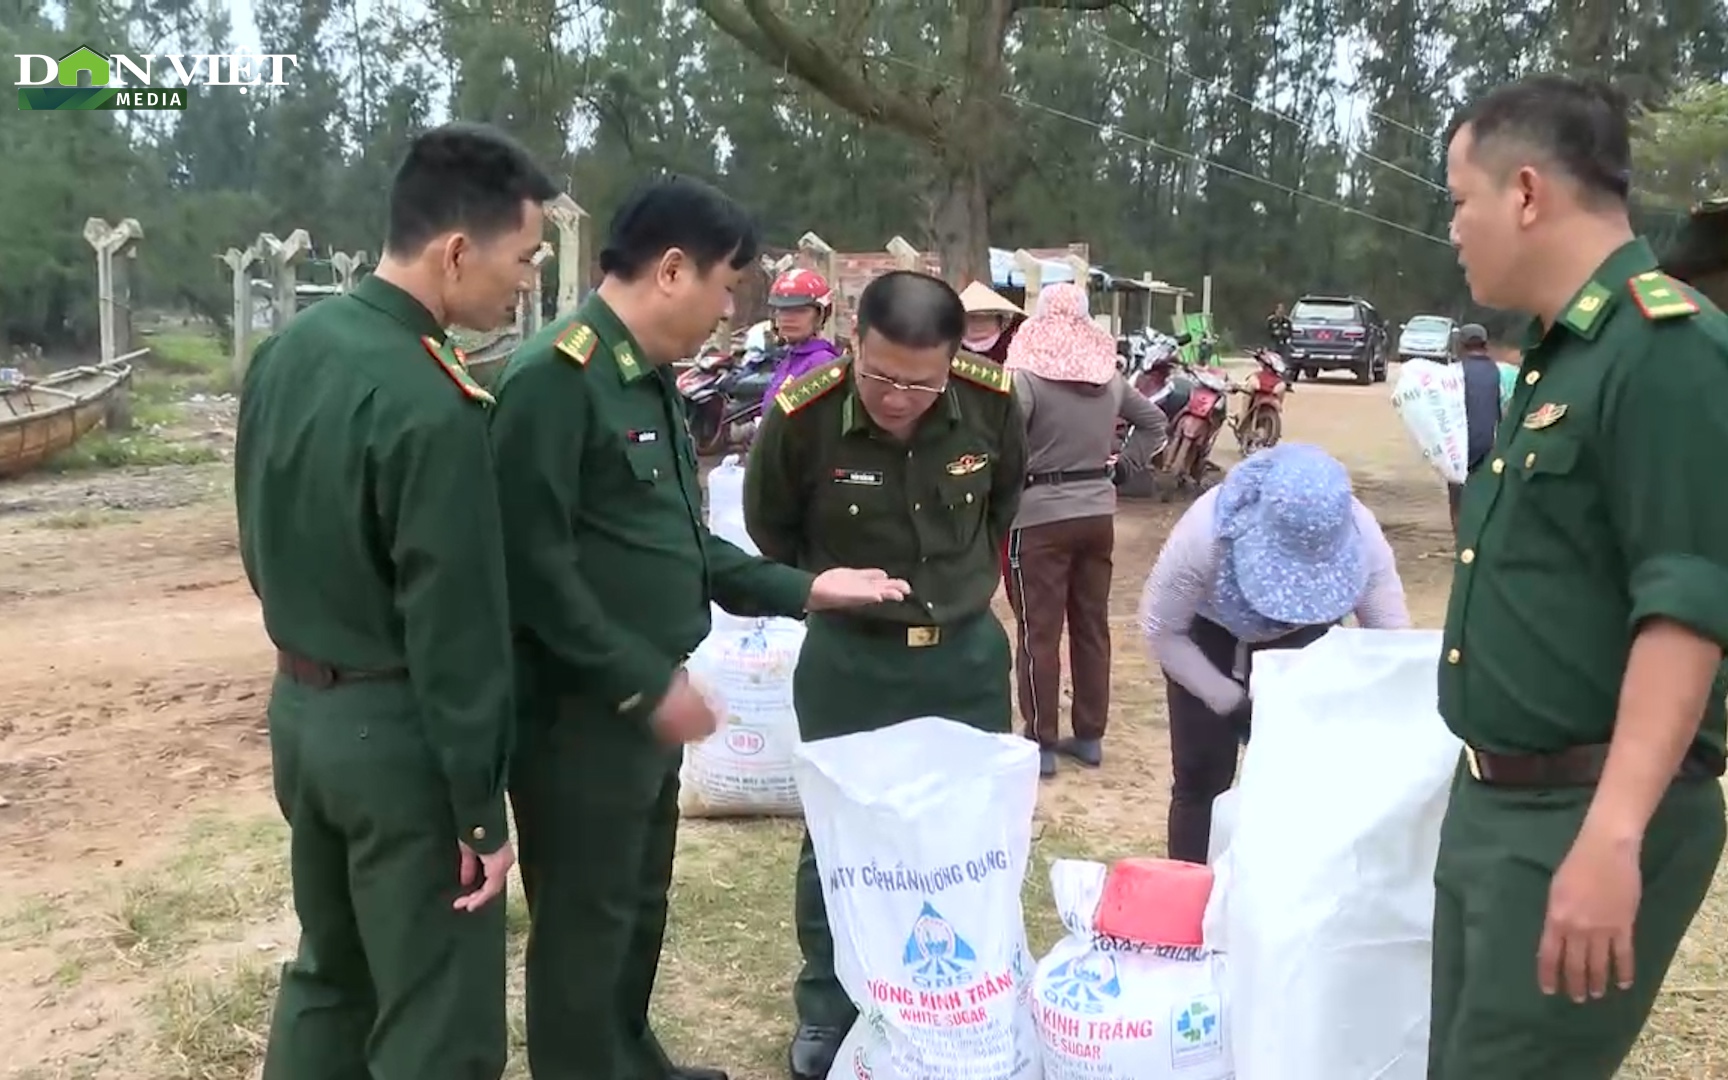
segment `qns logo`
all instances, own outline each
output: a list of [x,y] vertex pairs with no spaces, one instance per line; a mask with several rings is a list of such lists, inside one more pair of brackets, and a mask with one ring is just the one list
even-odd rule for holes
[[1121,986],[1114,958],[1106,953],[1094,951],[1063,962],[1051,970],[1042,995],[1046,1003],[1065,1012],[1083,1015],[1098,1015],[1120,998]]
[[934,908],[929,902],[925,901],[918,917],[913,924],[903,951],[903,964],[909,970],[913,984],[926,989],[944,989],[969,982],[969,972],[977,958],[974,950]]

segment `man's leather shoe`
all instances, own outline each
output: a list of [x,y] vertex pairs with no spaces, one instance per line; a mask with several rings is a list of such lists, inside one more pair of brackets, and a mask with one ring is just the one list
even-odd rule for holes
[[671,1072],[671,1080],[729,1080],[728,1074],[724,1070],[704,1067],[695,1066],[691,1067],[674,1067]]
[[812,1025],[800,1025],[789,1047],[788,1060],[791,1080],[825,1080],[833,1065],[845,1033],[839,1029]]

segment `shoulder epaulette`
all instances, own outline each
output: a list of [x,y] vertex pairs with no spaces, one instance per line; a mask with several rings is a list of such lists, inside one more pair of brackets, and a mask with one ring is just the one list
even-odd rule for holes
[[440,343],[430,336],[422,336],[422,344],[466,397],[490,406],[496,402],[493,396],[473,378],[466,365],[466,358],[460,350],[448,342]]
[[1682,288],[1676,280],[1658,271],[1651,271],[1631,277],[1628,283],[1635,302],[1644,316],[1652,321],[1696,314],[1700,311],[1699,306],[1685,294]]
[[790,415],[845,383],[846,364],[842,361],[834,361],[827,364],[782,386],[775,396],[775,404],[785,414]]
[[567,358],[581,366],[587,365],[598,343],[598,337],[589,325],[579,322],[574,322],[555,338],[554,347]]
[[951,373],[968,382],[1002,394],[1012,393],[1012,376],[999,364],[987,358],[962,350],[955,357],[951,364]]

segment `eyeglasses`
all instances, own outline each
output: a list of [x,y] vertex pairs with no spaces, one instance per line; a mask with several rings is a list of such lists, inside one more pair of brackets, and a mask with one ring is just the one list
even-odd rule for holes
[[893,389],[902,393],[938,396],[944,393],[946,388],[946,380],[942,385],[934,386],[919,384],[908,384],[899,382],[880,375],[855,369],[858,378],[876,383]]

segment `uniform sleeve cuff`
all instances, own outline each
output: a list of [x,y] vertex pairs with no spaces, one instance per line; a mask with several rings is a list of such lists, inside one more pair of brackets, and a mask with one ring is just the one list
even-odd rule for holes
[[1631,628],[1634,633],[1642,622],[1651,618],[1665,618],[1684,625],[1728,651],[1728,570],[1707,558],[1692,554],[1664,554],[1643,561],[1633,571],[1630,590],[1632,601]]
[[630,720],[644,721],[651,717],[666,696],[677,673],[677,668],[663,662],[652,664],[633,665],[626,679],[619,680],[614,697],[618,713]]
[[782,564],[775,563],[768,566],[763,584],[763,599],[766,608],[788,618],[802,618],[806,613],[815,577],[806,571]]
[[501,793],[491,798],[460,803],[456,807],[459,839],[477,854],[488,856],[499,848],[509,839],[504,797]]

